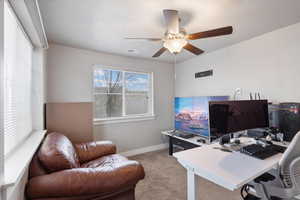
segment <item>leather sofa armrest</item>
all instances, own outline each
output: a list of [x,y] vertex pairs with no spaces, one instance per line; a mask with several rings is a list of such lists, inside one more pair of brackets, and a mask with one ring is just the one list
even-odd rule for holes
[[75,146],[79,159],[80,163],[82,163],[90,161],[103,156],[116,153],[116,145],[115,145],[110,141],[94,141],[96,142],[91,142],[76,144]]
[[113,166],[106,166],[102,168],[82,168],[70,169],[57,172],[41,176],[35,177],[29,180],[26,190],[27,196],[31,199],[48,198],[71,197],[98,195],[103,196],[117,192],[123,191],[124,189],[133,188],[139,180],[143,179],[145,175],[143,167],[137,162],[128,160]]

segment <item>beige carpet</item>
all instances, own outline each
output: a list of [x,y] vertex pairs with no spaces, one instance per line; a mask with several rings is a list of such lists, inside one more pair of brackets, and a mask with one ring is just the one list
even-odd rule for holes
[[[145,169],[146,174],[146,178],[138,183],[136,190],[136,200],[186,200],[186,171],[176,160],[176,159],[168,155],[168,153],[165,149],[164,151],[160,151],[143,154],[129,158],[140,161]],[[231,192],[208,181],[200,178],[199,182],[199,186],[200,196],[199,200],[240,200],[239,191]]]

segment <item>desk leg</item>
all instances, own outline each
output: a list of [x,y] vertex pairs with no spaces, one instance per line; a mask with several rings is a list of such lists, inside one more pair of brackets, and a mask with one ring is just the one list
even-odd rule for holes
[[189,169],[187,171],[187,200],[199,200],[199,196],[198,191],[199,191],[197,178],[196,175],[193,170]]
[[173,138],[169,136],[169,155],[172,156],[173,154]]

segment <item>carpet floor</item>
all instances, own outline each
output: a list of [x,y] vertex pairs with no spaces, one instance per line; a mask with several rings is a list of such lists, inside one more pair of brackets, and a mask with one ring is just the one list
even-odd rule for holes
[[[130,157],[130,159],[136,160],[140,162],[144,167],[146,174],[145,179],[141,181],[137,184],[136,191],[136,200],[186,200],[187,183],[186,182],[186,170],[178,163],[174,157],[169,156],[167,150],[157,151]],[[213,183],[199,177],[199,190],[200,196],[199,200],[240,200],[239,190],[232,192],[218,186]]]

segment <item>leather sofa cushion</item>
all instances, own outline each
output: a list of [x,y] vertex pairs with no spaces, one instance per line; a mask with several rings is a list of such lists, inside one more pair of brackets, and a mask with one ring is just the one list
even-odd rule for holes
[[42,165],[46,168],[48,172],[54,172],[66,169],[70,169],[79,167],[80,166],[79,162],[78,157],[72,143],[71,142],[67,137],[61,134],[57,133],[54,132],[46,136],[46,137],[39,151],[38,156],[39,159]]
[[81,167],[82,168],[100,168],[98,167],[105,168],[109,168],[113,169],[121,163],[124,162],[128,161],[129,160],[125,157],[121,155],[117,154],[113,154],[113,155],[104,156],[86,163],[82,164]]

